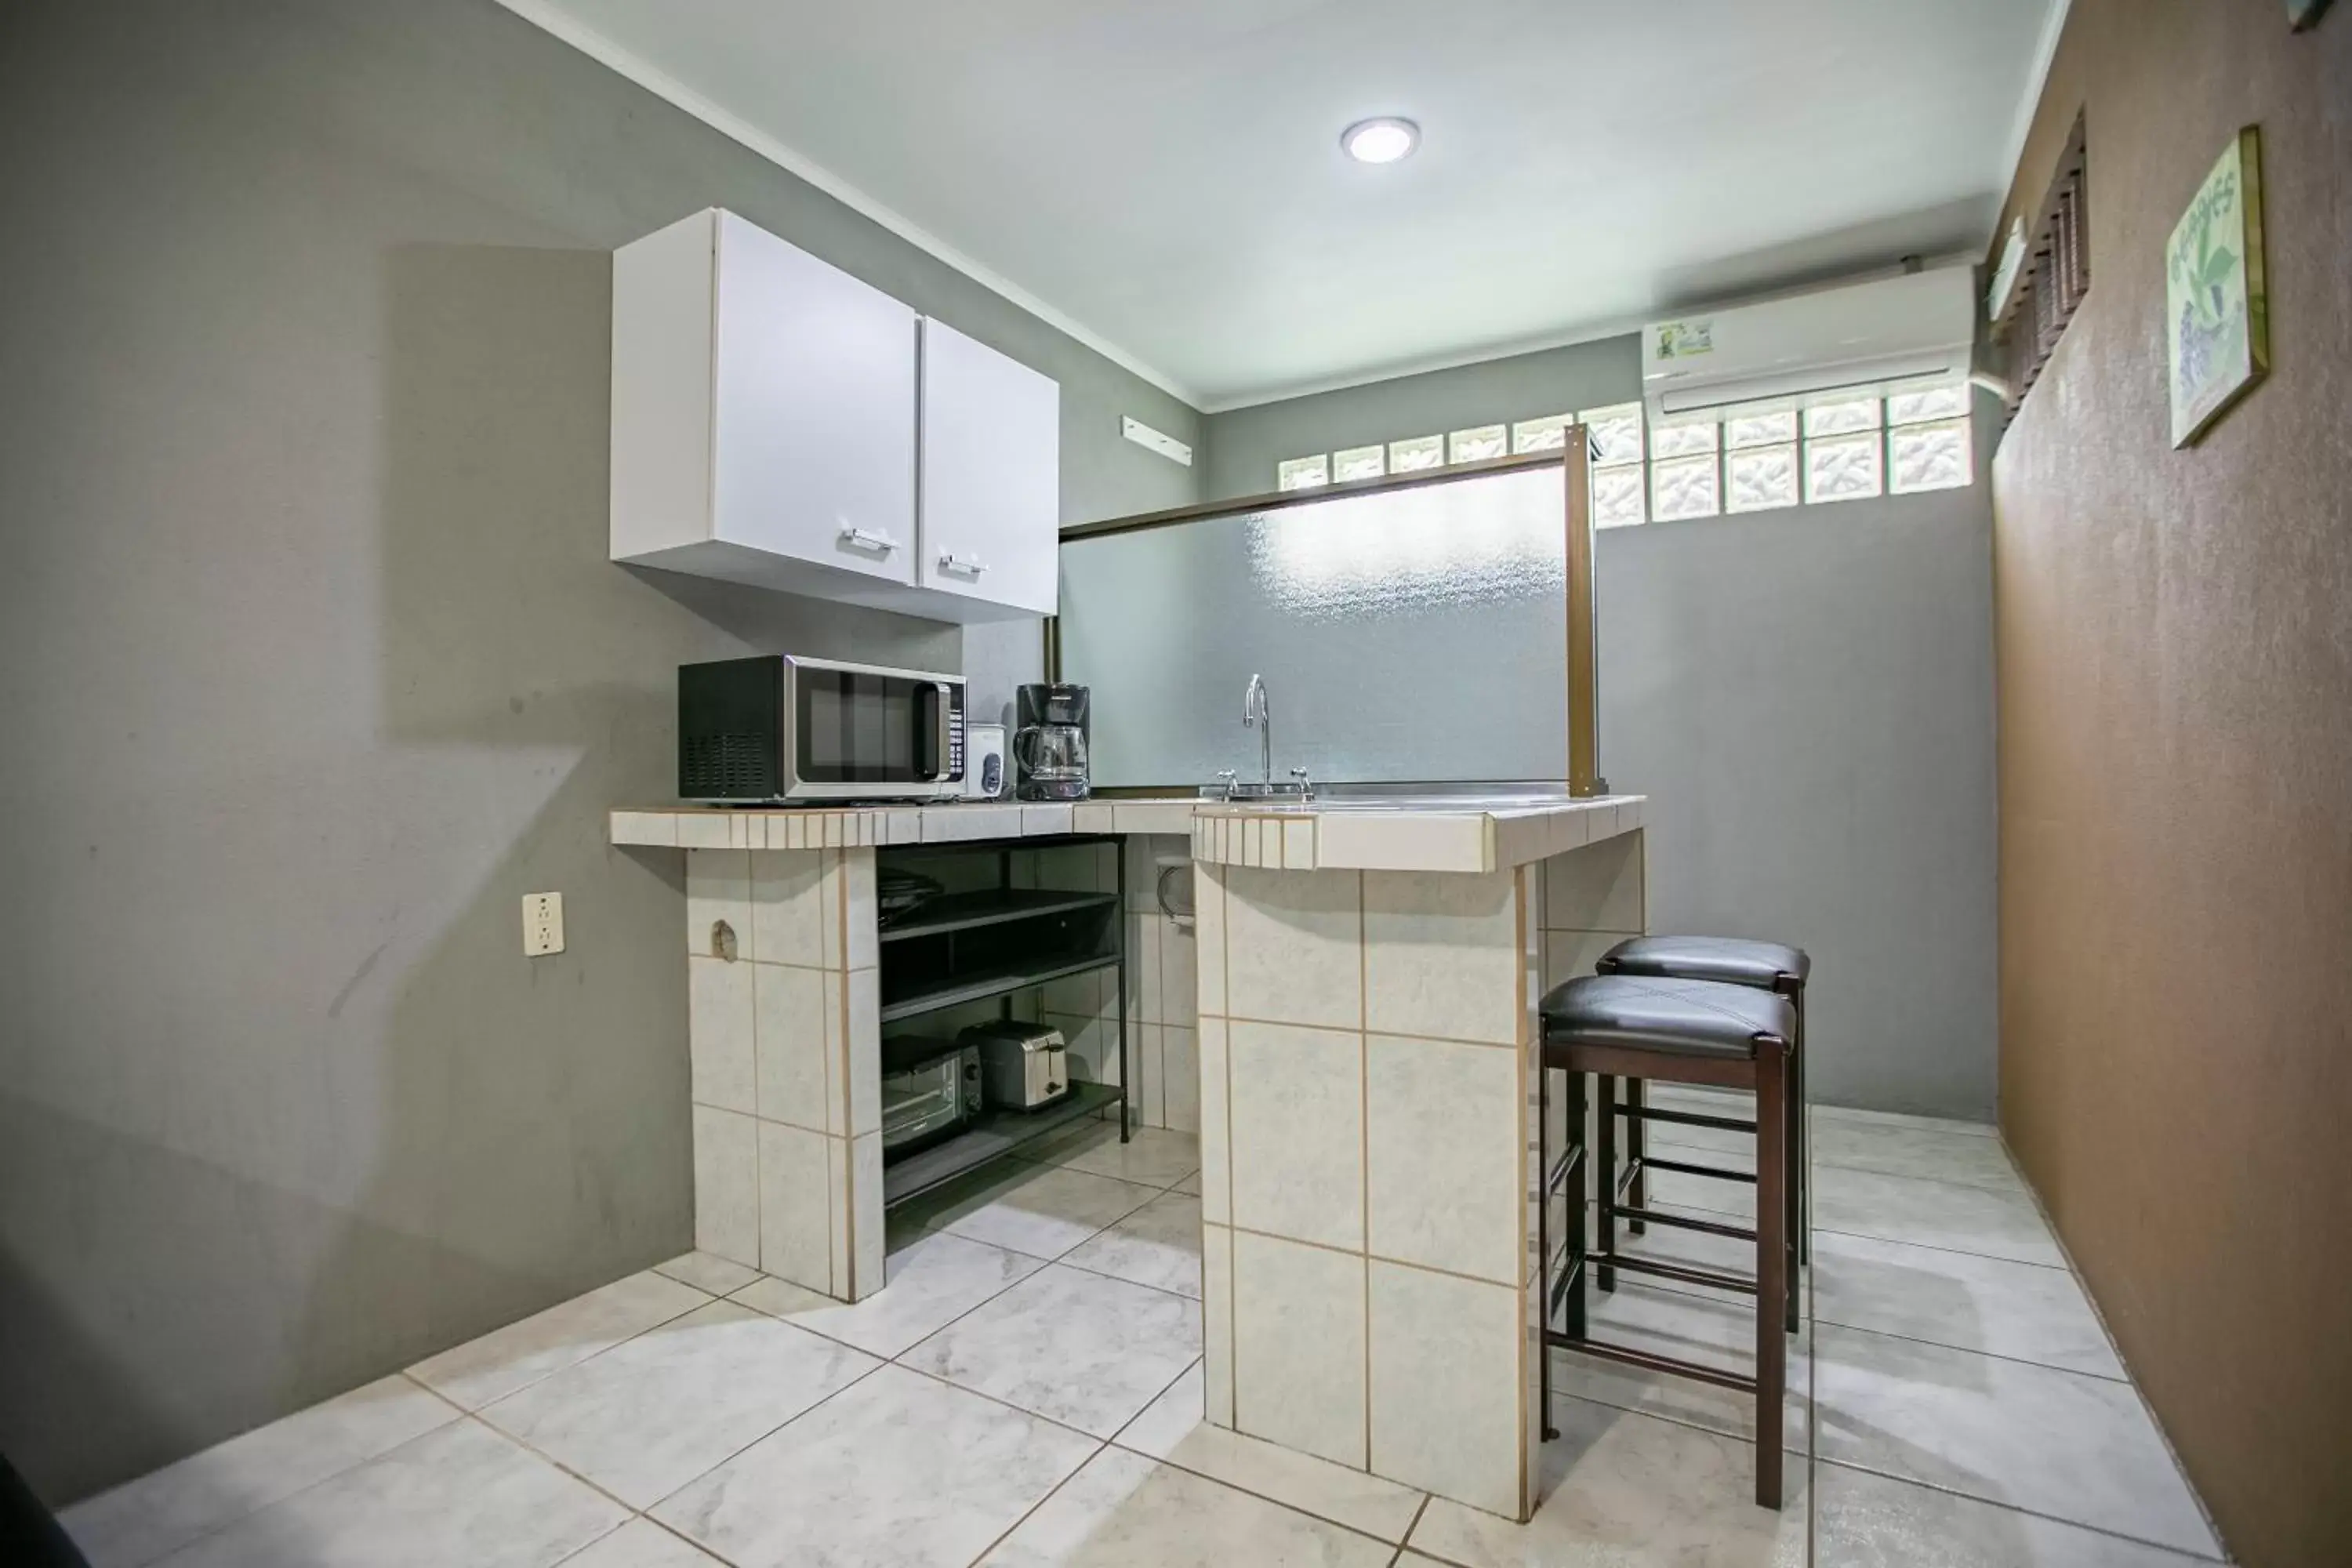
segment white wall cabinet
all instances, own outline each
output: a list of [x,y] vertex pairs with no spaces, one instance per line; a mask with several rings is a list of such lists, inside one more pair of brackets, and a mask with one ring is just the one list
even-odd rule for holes
[[921,321],[920,414],[918,431],[921,548],[919,582],[936,591],[1049,616],[1057,604],[1059,490],[1059,402],[1057,383],[931,318]]
[[1058,387],[1052,382],[731,214],[711,208],[622,248],[614,257],[611,484],[611,559],[960,622],[1055,612],[1058,537]]

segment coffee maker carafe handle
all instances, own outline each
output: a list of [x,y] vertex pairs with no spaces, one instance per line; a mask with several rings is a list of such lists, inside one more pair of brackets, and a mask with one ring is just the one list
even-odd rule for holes
[[1013,739],[1012,750],[1013,757],[1024,773],[1033,773],[1037,766],[1034,752],[1034,745],[1042,740],[1043,726],[1033,725],[1017,730]]

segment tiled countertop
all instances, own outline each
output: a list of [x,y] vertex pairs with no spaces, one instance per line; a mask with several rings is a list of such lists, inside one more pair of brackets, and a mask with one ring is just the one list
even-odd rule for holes
[[1385,800],[1339,798],[1305,807],[1273,810],[1259,803],[1202,802],[1195,810],[1192,829],[1194,857],[1211,863],[1290,870],[1351,869],[1482,873],[1517,868],[1641,827],[1646,796],[1633,795],[1531,801],[1525,796],[1467,796]]
[[1187,796],[1060,804],[982,802],[842,807],[726,807],[681,805],[612,811],[611,841],[617,845],[695,848],[801,849],[842,847],[908,845],[1071,834],[1186,834],[1199,800]]
[[998,802],[824,808],[734,808],[681,805],[612,811],[610,841],[619,845],[697,848],[792,849],[933,843],[1079,834],[1192,834],[1195,858],[1214,863],[1281,869],[1332,868],[1479,873],[1517,867],[1641,827],[1644,795],[1530,802],[1526,796],[1465,796],[1384,801],[1343,797],[1293,809],[1178,797],[1104,800],[1062,805]]

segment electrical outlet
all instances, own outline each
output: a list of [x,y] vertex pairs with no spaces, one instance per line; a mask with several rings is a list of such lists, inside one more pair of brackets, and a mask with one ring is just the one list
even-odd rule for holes
[[526,894],[522,900],[524,951],[527,957],[562,952],[565,947],[562,900],[561,892]]

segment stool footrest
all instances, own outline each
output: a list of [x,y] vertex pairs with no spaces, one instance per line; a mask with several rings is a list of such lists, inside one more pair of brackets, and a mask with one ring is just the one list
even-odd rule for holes
[[1641,1165],[1649,1169],[1679,1173],[1717,1179],[1755,1184],[1759,1179],[1753,1173],[1686,1163],[1643,1155],[1640,1161]]
[[1645,1256],[1613,1253],[1590,1253],[1583,1261],[1592,1266],[1653,1276],[1753,1296],[1759,1288],[1753,1277],[1654,1259]]
[[1615,1107],[1619,1114],[1643,1121],[1706,1128],[1753,1134],[1757,1125],[1751,1121],[1654,1109],[1648,1106],[1622,1103]]
[[1582,1162],[1585,1152],[1584,1147],[1580,1142],[1572,1145],[1555,1162],[1544,1184],[1544,1195],[1548,1197],[1555,1195],[1564,1188],[1570,1177]]
[[1548,1290],[1545,1305],[1547,1326],[1552,1316],[1558,1312],[1569,1293],[1580,1279],[1588,1260],[1586,1257],[1579,1256],[1568,1259],[1565,1267],[1561,1267],[1561,1258],[1570,1252],[1570,1246],[1564,1243],[1554,1254],[1546,1271],[1552,1281]]
[[1754,1376],[1576,1336],[1546,1328],[1545,1343],[1551,1348],[1565,1349],[1643,1369],[1667,1373],[1746,1393],[1756,1393],[1759,1384]]
[[1619,1205],[1614,1209],[1619,1217],[1648,1223],[1659,1224],[1753,1242],[1758,1239],[1756,1230],[1717,1222],[1704,1220],[1634,1206]]

